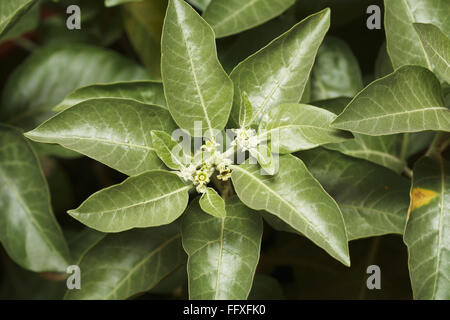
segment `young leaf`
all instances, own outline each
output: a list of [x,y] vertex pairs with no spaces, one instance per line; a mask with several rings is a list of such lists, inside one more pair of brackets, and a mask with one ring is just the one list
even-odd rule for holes
[[253,113],[253,109],[251,104],[249,100],[248,94],[244,91],[241,96],[241,103],[239,117],[239,124],[241,128],[245,128],[249,125],[250,125]]
[[208,188],[206,192],[202,195],[199,201],[200,206],[203,211],[215,217],[220,218],[225,218],[227,214],[226,212],[225,203],[224,199],[212,188]]
[[181,145],[173,139],[168,133],[161,131],[153,130],[151,133],[152,141],[155,151],[158,156],[164,163],[168,167],[174,170],[179,170],[186,166],[190,161],[190,157],[184,153]]
[[449,255],[450,249],[449,237],[450,213],[450,163],[441,158],[437,161],[428,158],[422,158],[415,164],[414,169],[413,183],[411,191],[411,201],[409,211],[409,218],[405,229],[404,240],[408,247],[409,255],[409,267],[414,299],[450,299],[450,259]]
[[96,84],[80,88],[70,94],[59,104],[53,108],[53,111],[60,112],[84,101],[93,99],[112,98],[133,100],[143,104],[155,105],[167,109],[166,102],[164,95],[163,87],[161,83],[149,81],[132,81],[128,82],[122,82],[110,84]]
[[188,255],[189,299],[215,300],[230,299],[246,299],[250,291],[259,257],[263,226],[261,218],[257,213],[244,206],[236,197],[226,202],[227,216],[223,218],[217,218],[206,214],[201,211],[197,199],[192,202],[182,220],[182,238],[183,246]]
[[336,128],[376,136],[407,132],[416,132],[429,130],[442,131],[450,131],[450,110],[444,104],[440,83],[431,71],[418,66],[403,66],[388,76],[373,82],[358,94],[332,124]]
[[242,62],[233,70],[230,76],[234,84],[234,102],[231,114],[231,122],[235,127],[238,122],[240,110],[240,99],[242,92],[246,91],[253,108],[253,122],[257,125],[263,115],[273,106],[283,103],[298,103],[303,95],[314,61],[317,51],[330,25],[330,10],[326,9],[309,17],[297,24],[288,31]]
[[348,45],[343,41],[335,37],[326,37],[317,54],[317,57],[312,72],[312,95],[311,99],[316,100],[321,100],[339,97],[352,97],[358,93],[363,87],[362,74],[355,56]]
[[259,144],[254,150],[250,150],[250,154],[254,157],[255,157],[261,167],[267,174],[271,175],[275,174],[278,168],[277,158],[273,156],[271,146],[270,146],[266,144]]
[[281,154],[314,148],[320,145],[344,141],[353,137],[350,133],[335,129],[330,127],[331,122],[336,118],[336,115],[326,110],[309,105],[295,104],[282,104],[272,108],[264,116],[259,124],[258,135],[262,137],[272,138],[272,148],[279,151]]
[[20,131],[8,126],[0,125],[0,240],[8,255],[17,263],[24,268],[37,272],[52,271],[64,271],[69,263],[69,251],[61,230],[53,214],[50,202],[49,190],[38,159],[33,149],[23,136]]
[[97,99],[85,101],[58,114],[35,129],[25,134],[30,139],[38,142],[59,144],[67,148],[81,153],[105,164],[128,175],[135,175],[148,170],[162,168],[163,165],[157,156],[151,138],[151,130],[162,130],[171,132],[177,128],[168,111],[157,106],[145,105],[131,100],[109,99]]
[[78,299],[89,300],[102,299],[111,300],[126,299],[137,294],[149,291],[165,278],[185,264],[186,257],[181,244],[181,236],[179,232],[179,225],[172,225],[155,228],[138,229],[116,234],[109,234],[99,241],[84,254],[78,263],[82,277],[80,290],[67,290],[65,299]]
[[202,122],[202,131],[214,129],[222,130],[227,123],[231,106],[233,94],[233,84],[221,66],[217,58],[214,33],[208,24],[185,2],[181,0],[170,0],[163,29],[162,44],[162,77],[164,85],[164,89],[169,109],[176,123],[182,128],[186,130],[193,136],[204,133],[194,131],[194,122]]
[[68,211],[70,215],[89,227],[104,232],[119,232],[133,228],[139,228],[157,226],[171,223],[181,215],[186,207],[188,202],[188,191],[191,187],[184,184],[176,174],[170,172],[159,170],[154,170],[135,176],[129,178],[120,184],[103,189],[92,195],[86,200],[76,209]]
[[[145,80],[149,77],[144,70],[133,62],[112,51],[96,47],[71,43],[70,46],[47,46],[35,51],[9,78],[4,90],[4,94],[1,101],[0,116],[1,121],[19,126],[25,130],[31,130],[55,114],[51,109],[73,90],[94,83],[98,83],[133,80]],[[58,73],[54,70],[64,70]]]
[[152,79],[157,80],[161,80],[161,40],[162,28],[167,5],[167,0],[147,0],[139,2],[125,4],[122,8],[124,26],[129,39],[146,68]]
[[212,0],[203,14],[204,19],[210,24],[218,38],[228,36],[251,28],[261,24],[279,15],[295,3],[295,0],[251,0],[247,1],[235,0]]
[[415,23],[414,26],[417,32],[422,43],[427,56],[434,69],[438,75],[448,83],[450,84],[450,40],[440,29],[435,26],[431,24],[419,24]]
[[0,4],[0,37],[4,35],[9,29],[13,27],[13,26],[21,16],[27,12],[35,3],[36,5],[37,0],[2,0]]
[[245,164],[232,167],[232,178],[233,184],[240,199],[249,207],[256,210],[265,210],[275,215],[310,239],[316,244],[345,265],[350,265],[350,261],[348,249],[347,236],[341,211],[335,201],[327,194],[319,183],[309,172],[301,160],[291,155],[284,155],[279,158],[279,172],[273,176],[259,174],[260,167],[256,165]]
[[385,10],[385,23],[387,43],[387,49],[395,70],[404,65],[419,65],[428,68],[432,70],[431,63],[428,58],[426,52],[412,23],[430,23],[434,24],[442,30],[446,34],[450,34],[450,25],[448,22],[448,12],[450,12],[450,2],[447,0],[384,0]]
[[410,182],[405,178],[396,174],[390,170],[363,160],[353,159],[336,152],[323,149],[316,149],[296,154],[305,162],[308,168],[324,187],[327,192],[336,200],[343,214],[349,240],[369,237],[393,233],[402,234],[404,229],[408,207]]

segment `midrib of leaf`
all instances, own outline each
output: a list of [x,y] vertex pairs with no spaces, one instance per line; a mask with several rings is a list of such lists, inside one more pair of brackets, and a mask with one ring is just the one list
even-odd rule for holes
[[[45,233],[39,224],[35,219],[32,214],[30,209],[22,199],[16,188],[14,184],[11,183],[5,174],[4,175],[3,169],[0,168],[0,175],[14,195],[20,203],[29,217],[31,222],[39,231],[42,235],[44,240],[53,250],[58,256],[62,258],[63,262],[65,259],[48,238],[47,233]],[[44,177],[42,173],[42,170],[39,165],[39,169],[41,173],[41,176]],[[50,207],[50,205],[48,202],[48,206]]]
[[[28,3],[26,3],[19,7],[3,20],[3,21],[7,21],[12,19],[12,17],[16,16],[18,12],[26,6],[31,6],[34,2],[33,0]],[[4,22],[0,25],[4,25],[6,23]]]
[[[141,202],[135,203],[131,205],[123,207],[113,209],[104,211],[93,212],[79,213],[75,211],[77,210],[71,210],[68,212],[70,212],[77,215],[83,215],[102,214],[114,212],[120,210],[125,210],[131,208],[160,200],[181,192],[185,190],[189,190],[191,187],[191,185],[189,185],[176,190],[158,197],[148,200]],[[103,189],[106,190],[108,189]]]
[[[199,86],[195,67],[193,62],[191,50],[187,41],[185,33],[184,28],[181,28],[181,32],[186,49],[190,64],[194,81],[200,100],[203,112],[205,116],[207,123],[210,132],[214,132],[213,131],[212,125],[207,112],[205,103],[203,95]],[[180,23],[181,24],[179,20],[178,23]],[[210,28],[209,26],[206,27]],[[177,17],[178,19],[178,14]]]
[[213,26],[216,28],[217,28],[228,21],[236,16],[249,7],[254,4],[257,0],[250,0],[250,1],[239,9],[235,11],[220,22],[217,24]]
[[155,255],[170,244],[172,242],[180,238],[181,238],[181,234],[177,234],[177,235],[173,237],[166,241],[154,250],[144,258],[129,271],[124,278],[123,277],[120,281],[113,289],[105,298],[106,299],[107,299],[113,295],[122,285],[122,284],[132,276],[132,274]]
[[[144,145],[138,145],[130,143],[123,142],[112,140],[108,140],[104,139],[87,137],[73,136],[61,136],[57,138],[70,140],[72,139],[85,140],[99,142],[107,144],[113,144],[135,148],[142,149],[149,151],[157,151],[153,147],[149,147]],[[70,143],[68,144],[72,144],[74,143]]]
[[406,164],[401,159],[390,154],[379,151],[367,149],[361,150],[356,150],[346,149],[345,151],[349,153],[349,154],[353,154],[355,155],[359,154],[374,155],[382,157],[383,159],[386,158],[392,160],[392,161],[402,165]]
[[[288,202],[281,197],[274,191],[269,187],[258,179],[252,174],[246,170],[238,166],[232,165],[232,169],[236,169],[239,171],[243,172],[252,179],[256,181],[257,183],[261,185],[277,198],[282,202],[288,206],[292,211],[298,213],[297,209],[294,207]],[[312,224],[305,218],[301,215],[297,216],[306,223],[311,230],[315,233],[327,244],[328,244],[327,240],[324,237],[319,231],[318,233],[316,226]]]
[[[431,64],[429,60],[425,49],[422,42],[420,40],[420,36],[416,33],[419,39],[419,43],[422,50],[424,54],[425,59],[427,63],[428,69],[433,70]],[[408,3],[407,4],[407,0],[403,0],[403,2],[406,8],[407,13],[410,19],[410,23],[413,24],[415,21],[413,14],[412,16],[412,11]]]
[[217,300],[217,295],[219,290],[220,278],[220,273],[223,255],[223,244],[224,226],[225,218],[222,218],[221,227],[221,231],[219,241],[219,258],[217,272],[216,285],[215,296],[215,300]]
[[418,112],[428,111],[435,110],[446,110],[450,111],[448,108],[439,106],[437,107],[431,107],[418,109],[406,111],[391,113],[377,116],[367,117],[361,120],[345,121],[341,122],[344,123],[351,123],[364,121],[369,120],[377,119],[395,116],[403,114],[408,114]]

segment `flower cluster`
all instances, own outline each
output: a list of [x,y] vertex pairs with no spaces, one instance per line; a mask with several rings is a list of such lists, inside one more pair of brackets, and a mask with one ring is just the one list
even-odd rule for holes
[[240,150],[244,151],[248,151],[252,152],[252,151],[256,150],[259,140],[258,142],[258,137],[255,130],[254,129],[246,128],[241,128],[239,129],[233,129],[233,133],[234,131],[236,133],[236,137],[232,144],[233,145],[237,146]]
[[197,192],[202,193],[206,192],[208,183],[210,182],[210,178],[217,169],[219,173],[216,178],[223,181],[227,181],[231,176],[231,170],[229,166],[231,165],[232,161],[227,158],[225,154],[217,150],[218,145],[213,137],[205,142],[198,154],[194,158],[193,162],[184,168],[180,170],[179,175],[182,178],[186,181],[192,181],[196,188]]

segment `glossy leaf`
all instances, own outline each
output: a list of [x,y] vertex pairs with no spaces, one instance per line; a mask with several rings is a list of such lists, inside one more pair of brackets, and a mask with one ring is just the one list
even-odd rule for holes
[[348,250],[347,236],[341,211],[336,203],[324,190],[317,180],[311,175],[302,161],[291,155],[284,155],[279,158],[279,170],[275,176],[261,175],[259,166],[247,164],[232,167],[232,181],[239,198],[249,207],[256,210],[265,210],[275,215],[310,239],[316,244],[345,265],[350,265],[350,260]]
[[129,39],[146,68],[152,79],[157,80],[161,80],[161,40],[162,28],[167,5],[167,0],[148,0],[132,3],[128,3],[123,6],[123,18],[125,29]]
[[143,104],[148,104],[158,106],[167,109],[162,83],[147,81],[132,81],[130,82],[122,82],[110,84],[97,84],[79,88],[70,94],[59,104],[53,108],[53,111],[60,112],[82,102],[93,99],[113,98],[134,100]]
[[203,14],[204,19],[210,24],[218,38],[228,36],[251,28],[261,24],[279,15],[295,3],[295,0],[249,0],[244,2],[239,0],[212,0]]
[[24,14],[35,4],[36,4],[37,0],[3,0],[0,4],[0,37],[4,35],[10,28],[12,28],[17,21]]
[[[149,77],[144,70],[131,61],[109,50],[85,45],[72,43],[68,46],[46,46],[34,52],[21,66],[16,69],[7,82],[1,102],[0,115],[0,120],[19,126],[26,130],[32,129],[55,114],[51,109],[64,99],[66,95],[78,88],[94,83],[98,83],[133,80],[145,80]],[[56,73],[55,70],[62,70]]]
[[86,200],[76,209],[68,211],[70,215],[89,227],[104,232],[118,232],[134,228],[140,228],[158,226],[171,223],[181,215],[186,207],[188,202],[188,191],[191,187],[184,184],[176,174],[160,170],[146,172],[142,174],[128,178],[120,184],[103,189],[92,195]]
[[301,150],[311,149],[324,144],[344,141],[352,138],[352,135],[346,132],[329,127],[331,123],[336,117],[336,115],[326,110],[309,105],[297,104],[282,104],[270,109],[268,113],[263,117],[259,125],[258,134],[265,137],[276,137],[272,143],[272,147],[276,144],[276,150],[283,154],[290,153]]
[[50,196],[46,180],[43,174],[38,158],[29,143],[18,130],[8,126],[0,125],[0,240],[7,253],[13,260],[24,268],[37,272],[50,271],[64,271],[69,263],[69,251],[61,230],[53,214],[50,202]]
[[312,174],[316,177],[326,190],[337,202],[342,211],[344,218],[349,240],[382,235],[391,233],[402,234],[404,229],[408,209],[410,182],[405,178],[387,169],[363,160],[353,159],[334,151],[328,151],[324,149],[317,149],[296,154],[305,162]]
[[166,97],[169,109],[176,123],[183,129],[187,130],[192,136],[200,134],[194,131],[194,122],[201,122],[203,131],[213,129],[222,130],[226,125],[231,107],[233,92],[233,84],[218,61],[217,57],[214,34],[209,25],[199,16],[195,10],[182,0],[170,0],[164,24],[162,42],[162,75]]
[[35,29],[38,26],[40,18],[40,1],[29,1],[32,5],[28,8],[25,7],[23,11],[15,16],[16,21],[12,22],[10,26],[6,28],[6,32],[0,32],[0,42],[9,40],[16,39],[28,32]]
[[435,26],[431,24],[414,24],[415,29],[417,32],[421,41],[428,59],[436,72],[443,79],[448,83],[450,83],[450,39]]
[[185,167],[190,163],[191,157],[185,154],[183,150],[181,145],[177,142],[166,132],[153,130],[151,133],[153,145],[156,153],[166,166],[170,168],[175,170],[179,170]]
[[128,175],[135,175],[153,169],[162,168],[163,164],[156,155],[151,136],[151,130],[166,130],[170,132],[176,129],[168,111],[160,107],[141,104],[132,100],[114,99],[95,99],[83,102],[58,114],[34,130],[26,133],[27,137],[35,141],[45,143],[56,143],[86,155]]
[[363,87],[362,75],[357,61],[349,46],[343,41],[338,38],[330,37],[326,37],[318,52],[317,57],[312,72],[312,100],[321,100],[339,97],[352,97],[358,93]]
[[236,197],[226,202],[227,216],[223,218],[217,218],[206,214],[201,211],[197,200],[193,201],[182,220],[182,238],[183,246],[188,255],[189,299],[211,300],[246,299],[250,291],[259,257],[263,226],[261,218],[257,213],[244,206]]
[[239,116],[239,124],[241,128],[245,128],[251,124],[252,117],[253,113],[253,108],[249,100],[247,92],[243,92],[241,96],[241,104]]
[[238,65],[232,72],[230,76],[234,84],[234,102],[230,121],[235,127],[238,122],[240,110],[240,98],[243,92],[247,92],[250,102],[253,107],[253,123],[258,124],[262,116],[271,108],[282,103],[298,103],[303,95],[317,51],[329,27],[330,21],[330,9],[326,9],[307,18],[273,41],[265,47],[249,57]]
[[64,299],[103,300],[112,300],[125,299],[150,290],[185,263],[185,255],[181,243],[181,237],[178,224],[163,227],[134,230],[116,234],[109,234],[88,250],[79,262],[82,277],[80,290],[68,290]]
[[411,199],[409,217],[404,236],[404,240],[408,247],[409,255],[409,268],[413,292],[416,299],[450,299],[450,237],[449,233],[450,217],[450,163],[442,159],[436,161],[429,158],[422,158],[415,164],[413,182],[411,190]]
[[278,168],[278,161],[277,163],[278,157],[278,153],[275,157],[272,153],[272,146],[265,143],[260,143],[256,148],[256,149],[250,151],[250,154],[256,159],[258,163],[261,167],[267,174],[271,175],[275,174]]
[[335,128],[376,136],[407,132],[416,132],[428,130],[445,131],[450,131],[450,110],[445,107],[439,81],[431,71],[418,66],[405,66],[384,78],[374,81],[356,96],[332,124]]
[[200,206],[203,211],[215,217],[220,218],[225,218],[227,214],[226,212],[225,203],[224,199],[212,188],[207,188],[207,190],[201,197],[199,201]]
[[[367,160],[393,170],[398,173],[400,173],[406,168],[406,163],[404,159],[407,155],[402,155],[402,150],[407,151],[407,146],[403,149],[403,135],[399,134],[380,136],[373,136],[362,134],[354,133],[354,139],[345,141],[340,143],[333,143],[324,145],[325,148],[338,151],[349,156]],[[315,102],[313,104],[337,114],[340,114],[345,108],[351,100],[350,98],[335,98],[337,99],[332,99]]]
[[430,23],[435,25],[441,29],[446,34],[450,34],[450,24],[448,18],[448,12],[450,12],[450,2],[446,0],[384,0],[385,12],[385,23],[388,52],[394,67],[396,69],[404,65],[419,65],[431,69],[433,68],[418,35],[412,23]]

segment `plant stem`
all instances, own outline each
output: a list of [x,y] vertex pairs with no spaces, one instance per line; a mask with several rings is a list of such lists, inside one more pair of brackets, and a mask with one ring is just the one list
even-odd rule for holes
[[450,133],[444,132],[439,132],[435,137],[432,143],[426,153],[426,156],[437,159],[441,157],[441,154],[448,145],[450,142]]

